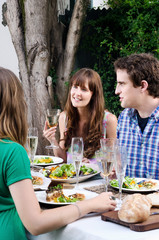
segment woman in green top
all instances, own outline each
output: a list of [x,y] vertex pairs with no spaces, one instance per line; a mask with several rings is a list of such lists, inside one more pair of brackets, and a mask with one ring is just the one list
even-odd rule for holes
[[27,239],[25,232],[25,227],[31,234],[36,235],[41,234],[64,226],[74,221],[90,212],[100,212],[108,210],[112,210],[115,208],[116,202],[110,199],[111,193],[103,193],[96,197],[89,200],[82,201],[72,205],[44,211],[41,210],[32,186],[30,167],[30,163],[26,151],[24,147],[26,143],[27,133],[27,109],[21,84],[17,77],[9,69],[0,68],[0,240],[10,240]]

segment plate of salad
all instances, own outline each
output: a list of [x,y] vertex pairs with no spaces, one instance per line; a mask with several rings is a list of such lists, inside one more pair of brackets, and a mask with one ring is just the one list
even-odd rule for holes
[[[137,192],[142,193],[151,192],[159,190],[159,180],[154,179],[140,178],[131,178],[127,176],[124,179],[122,187],[122,191],[125,192]],[[119,187],[118,180],[116,179],[112,179],[114,180],[110,180],[110,185],[115,189],[119,189]]]
[[74,194],[81,194],[85,196],[85,199],[89,199],[97,196],[98,195],[97,193],[85,190],[77,190],[71,189],[73,190],[67,189],[63,189],[63,192],[64,196],[59,198],[59,200],[53,201],[54,200],[50,201],[47,201],[46,198],[47,193],[44,191],[35,192],[37,199],[40,203],[42,203],[52,205],[64,205],[73,204],[77,202],[78,201],[79,201],[78,199],[74,198],[70,198],[70,194],[72,196]]
[[34,158],[34,160],[32,164],[31,162],[31,166],[48,166],[62,163],[63,161],[63,159],[58,157],[53,156],[41,155],[36,155]]
[[[61,164],[63,165],[58,166],[60,165],[50,167],[43,169],[40,170],[41,174],[42,172],[44,176],[47,177],[51,178],[52,181],[66,182],[71,183],[76,183],[76,174],[75,169],[73,164]],[[98,174],[99,172],[98,166],[97,166],[94,164],[84,164],[86,165],[81,165],[79,175],[79,182],[85,181],[86,180]]]

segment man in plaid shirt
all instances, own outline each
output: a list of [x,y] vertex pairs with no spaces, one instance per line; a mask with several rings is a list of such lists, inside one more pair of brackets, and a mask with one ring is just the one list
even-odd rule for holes
[[141,54],[132,54],[126,57],[120,58],[115,61],[114,65],[117,78],[117,84],[115,92],[119,97],[121,105],[124,109],[118,118],[117,135],[121,144],[126,146],[127,150],[128,165],[126,175],[132,177],[143,177],[159,179],[159,61],[155,57],[150,54],[143,53]]

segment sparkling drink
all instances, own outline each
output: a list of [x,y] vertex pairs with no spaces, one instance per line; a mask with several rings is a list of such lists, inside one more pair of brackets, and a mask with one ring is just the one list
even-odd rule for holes
[[[58,125],[58,122],[61,111],[60,109],[47,109],[46,112],[46,119],[48,128],[54,127]],[[52,140],[51,145],[45,147],[48,149],[54,149],[52,148],[56,149],[60,147],[54,143],[54,140]]]
[[103,173],[104,177],[109,176],[112,171],[113,167],[113,161],[109,161],[105,159],[100,159],[102,160],[97,160],[97,163],[99,168],[102,173]]
[[80,165],[82,161],[84,148],[83,139],[80,137],[74,137],[73,139],[72,137],[71,145],[71,149],[72,159],[75,167],[76,175],[76,184],[75,188],[78,189],[79,173],[80,169]]
[[38,141],[38,137],[36,136],[28,136],[28,140],[29,154],[32,161],[33,161],[33,159],[36,153],[37,149]]
[[58,122],[58,116],[47,116],[47,123],[49,128],[56,126],[57,126]]
[[76,174],[79,174],[81,162],[80,158],[79,160],[78,157],[73,157],[73,162],[75,166],[76,172]]

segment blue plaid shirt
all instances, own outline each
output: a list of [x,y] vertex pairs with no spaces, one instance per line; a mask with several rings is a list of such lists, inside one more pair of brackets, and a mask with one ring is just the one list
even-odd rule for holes
[[134,109],[126,108],[120,115],[118,119],[117,133],[117,137],[122,145],[125,145],[127,148],[127,155],[128,163],[126,173],[127,176],[134,177],[142,177],[144,178],[149,176],[150,174],[152,178],[159,179],[159,105],[152,113],[148,120],[148,121],[146,126],[142,134],[139,124],[138,126],[137,111]]

